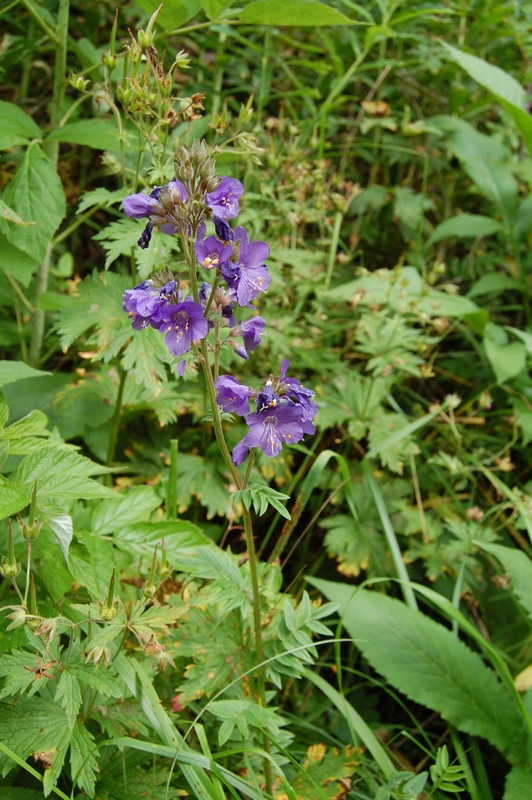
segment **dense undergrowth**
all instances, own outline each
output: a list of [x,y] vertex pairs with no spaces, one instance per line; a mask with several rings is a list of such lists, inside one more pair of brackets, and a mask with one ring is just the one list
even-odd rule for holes
[[[528,800],[532,792],[532,504],[529,444],[532,438],[532,199],[532,119],[529,113],[532,47],[532,3],[462,0],[448,2],[261,0],[236,5],[223,0],[167,0],[157,15],[153,0],[125,4],[13,1],[0,10],[0,317],[0,549],[2,560],[0,643],[0,798],[30,800],[45,795],[106,800],[245,797],[296,800],[441,798]],[[218,172],[244,184],[238,219],[253,241],[268,242],[268,291],[252,297],[266,334],[244,361],[236,348],[213,346],[209,376],[206,339],[189,349],[183,377],[157,329],[134,330],[121,305],[124,292],[166,269],[199,301],[186,225],[179,237],[153,231],[149,248],[136,245],[145,224],[122,213],[124,198],[174,180],[174,152],[203,139]],[[292,375],[315,391],[317,430],[271,459],[262,451],[237,470],[225,456],[247,432],[243,419],[209,406],[219,370],[254,388],[278,375],[286,358]],[[227,322],[221,311],[212,323],[211,343]],[[181,149],[177,177],[188,180]],[[256,312],[237,308],[239,321]]]

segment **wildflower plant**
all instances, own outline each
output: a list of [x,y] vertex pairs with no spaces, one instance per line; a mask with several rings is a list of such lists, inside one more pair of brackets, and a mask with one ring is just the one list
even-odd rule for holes
[[[231,223],[239,214],[243,185],[234,178],[217,175],[215,164],[203,141],[195,141],[190,148],[179,146],[175,154],[175,179],[166,184],[125,198],[122,208],[129,217],[148,220],[138,239],[138,247],[149,248],[152,236],[169,235],[180,237],[184,263],[171,272],[166,268],[124,293],[122,306],[136,331],[153,327],[162,335],[178,376],[183,376],[188,364],[194,364],[202,370],[210,402],[213,426],[218,444],[242,505],[252,596],[257,672],[257,691],[261,707],[266,706],[261,587],[250,510],[252,502],[257,508],[257,495],[277,509],[286,496],[268,488],[248,484],[257,448],[270,458],[277,456],[285,445],[294,444],[315,431],[313,420],[317,412],[313,391],[304,387],[295,377],[287,377],[289,362],[284,359],[278,376],[271,375],[256,389],[241,383],[232,375],[220,374],[220,355],[223,348],[230,348],[243,359],[258,348],[265,333],[265,322],[252,303],[269,288],[270,278],[266,262],[271,250],[265,241],[252,241],[243,225],[232,228]],[[222,411],[244,417],[249,430],[230,454],[222,424]],[[264,764],[267,787],[272,787],[268,760]],[[237,469],[247,458],[247,467],[244,478]],[[247,311],[252,313],[247,319],[236,319]],[[264,746],[268,751],[268,741],[265,735]]]

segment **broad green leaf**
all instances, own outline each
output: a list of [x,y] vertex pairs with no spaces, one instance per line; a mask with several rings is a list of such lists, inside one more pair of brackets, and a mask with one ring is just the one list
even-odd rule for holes
[[532,783],[532,767],[523,765],[514,765],[511,769],[506,778],[503,800],[530,800]]
[[0,149],[4,149],[23,144],[28,144],[31,139],[39,139],[43,136],[39,127],[29,115],[20,107],[10,102],[0,101]]
[[500,545],[476,541],[477,546],[496,557],[503,565],[507,571],[510,578],[513,590],[528,613],[532,619],[532,562],[528,556],[523,552],[515,548],[511,548]]
[[175,562],[194,551],[199,546],[213,544],[203,533],[200,528],[188,521],[180,521],[142,522],[121,527],[121,521],[117,519],[113,540],[114,544],[119,548],[151,559],[155,548],[164,536],[165,543],[168,559]]
[[23,362],[13,361],[0,361],[0,386],[2,386],[23,379],[33,377],[43,377],[51,374],[51,373],[34,369]]
[[24,288],[28,287],[34,274],[37,269],[39,262],[35,259],[14,245],[0,232],[0,250],[2,253],[2,259],[0,265],[3,270],[17,280]]
[[530,152],[532,153],[532,119],[526,108],[526,93],[523,87],[510,75],[498,67],[478,57],[460,50],[444,42],[441,42],[455,62],[465,70],[474,80],[492,93],[496,97],[516,123]]
[[526,346],[521,342],[508,343],[508,337],[504,329],[494,323],[488,322],[484,329],[484,345],[487,357],[493,369],[498,383],[503,383],[519,375],[526,366]]
[[359,590],[355,587],[312,578],[310,582],[329,599],[338,603],[344,625],[372,666],[380,672],[390,683],[413,700],[437,711],[451,724],[469,734],[482,736],[503,752],[518,758],[524,755],[527,739],[522,718],[502,685],[491,670],[487,668],[479,655],[471,650],[449,630],[421,613],[407,607],[399,601],[373,591]]
[[30,502],[31,488],[15,483],[9,481],[4,477],[0,475],[0,519],[13,515],[21,511]]
[[211,20],[217,19],[221,13],[223,11],[230,6],[235,0],[201,0],[201,4],[208,18]]
[[19,467],[17,474],[17,481],[31,489],[35,481],[38,481],[38,500],[55,497],[66,498],[81,498],[88,499],[114,496],[113,491],[98,483],[89,476],[108,472],[107,468],[101,466],[74,452],[56,448],[52,445],[48,445],[26,457]]
[[3,233],[11,243],[37,260],[44,259],[48,244],[65,215],[66,211],[65,197],[61,181],[54,167],[40,147],[35,145],[28,148],[19,168],[5,190],[3,200],[24,219],[34,221],[30,235],[25,227],[1,222]]
[[73,676],[69,670],[65,669],[61,673],[58,683],[54,700],[58,702],[65,711],[70,729],[72,730],[76,722],[77,715],[82,703],[82,695],[78,680]]
[[239,20],[243,23],[250,24],[284,26],[310,26],[315,27],[333,25],[353,25],[357,23],[335,9],[316,0],[277,0],[257,0],[246,5],[240,15]]
[[[180,27],[197,15],[201,10],[201,4],[200,0],[168,0],[164,4],[156,19],[155,29],[161,27],[167,30]],[[157,0],[137,0],[137,4],[146,12],[151,15],[156,11],[160,4]]]
[[468,293],[468,297],[475,297],[481,295],[488,294],[492,292],[499,292],[508,289],[519,289],[521,285],[518,280],[502,273],[494,272],[482,276],[472,287]]
[[56,536],[66,561],[68,564],[69,552],[69,548],[73,535],[73,522],[71,516],[57,509],[44,507],[39,503],[39,510],[43,519],[50,527]]
[[446,220],[437,226],[427,241],[427,247],[440,241],[444,238],[450,236],[461,238],[470,238],[480,236],[489,236],[504,229],[502,223],[490,217],[474,214],[464,213]]
[[148,516],[162,504],[158,491],[153,487],[147,486],[135,487],[98,504],[93,513],[92,520],[92,529],[100,535],[114,532],[118,527],[122,527],[130,523],[137,523]]
[[431,124],[448,133],[450,150],[459,160],[463,168],[482,194],[489,200],[494,203],[501,214],[506,229],[510,231],[518,197],[518,188],[515,176],[507,164],[510,155],[508,149],[494,136],[488,136],[479,132],[467,121],[457,117],[443,116],[431,118]]
[[47,141],[57,141],[88,146],[95,149],[106,150],[110,150],[117,149],[119,145],[118,138],[118,130],[112,120],[102,119],[88,119],[73,122],[55,130],[48,136]]

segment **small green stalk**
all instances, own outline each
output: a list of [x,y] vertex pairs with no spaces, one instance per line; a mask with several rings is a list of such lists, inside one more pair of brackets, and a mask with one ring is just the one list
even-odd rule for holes
[[[69,0],[59,0],[58,21],[56,32],[47,31],[49,36],[56,44],[55,55],[54,78],[50,125],[51,132],[57,129],[61,120],[64,98],[67,61],[67,49],[69,14]],[[45,320],[45,311],[39,308],[41,296],[47,292],[53,245],[50,241],[46,250],[45,256],[38,273],[34,305],[35,309],[32,325],[32,332],[29,356],[30,363],[38,364],[40,358],[44,336]],[[56,169],[58,163],[59,141],[48,141],[44,146],[52,164]],[[30,3],[26,6],[35,17],[36,13]],[[42,20],[36,15],[37,22],[42,25]]]
[[[112,424],[111,433],[109,441],[106,459],[106,466],[109,467],[112,465],[114,459],[119,430],[124,389],[127,377],[127,371],[118,366],[120,377]],[[108,473],[104,478],[106,485],[111,485],[111,477]]]
[[177,485],[178,463],[178,439],[170,439],[170,470],[167,497],[167,520],[177,519]]

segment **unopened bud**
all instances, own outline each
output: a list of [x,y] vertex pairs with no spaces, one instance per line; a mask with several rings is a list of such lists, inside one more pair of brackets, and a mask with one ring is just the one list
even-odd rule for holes
[[69,83],[72,87],[78,91],[85,91],[91,80],[83,78],[83,76],[72,72],[69,79]]
[[117,58],[113,53],[112,55],[109,51],[105,51],[102,56],[102,60],[104,64],[107,68],[110,71],[114,70],[117,65]]

